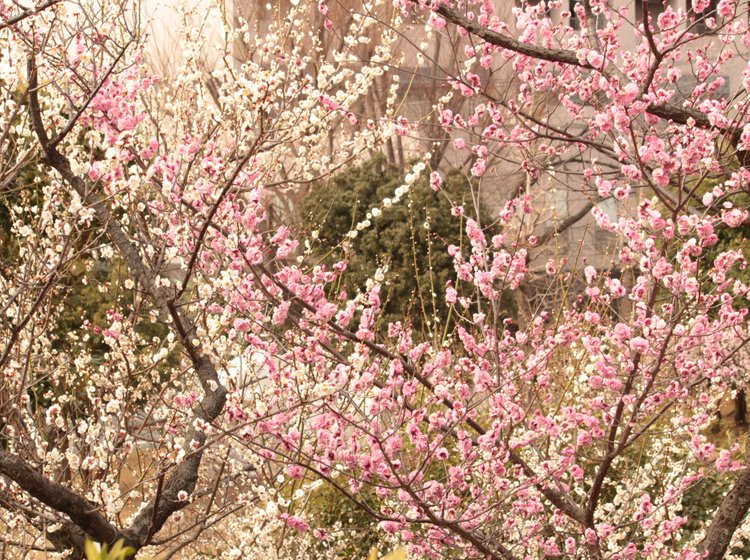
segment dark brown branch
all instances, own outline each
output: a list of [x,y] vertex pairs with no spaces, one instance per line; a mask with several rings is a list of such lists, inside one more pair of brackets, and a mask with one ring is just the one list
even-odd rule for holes
[[27,18],[35,15],[61,2],[63,0],[49,0],[36,8],[24,10],[18,14],[4,21],[0,21],[0,30],[4,29],[18,23]]
[[582,507],[574,503],[570,497],[561,491],[555,489],[545,485],[540,481],[538,476],[528,464],[515,452],[510,449],[509,454],[510,461],[520,467],[524,473],[533,483],[537,490],[555,506],[571,518],[582,524],[586,523],[586,512]]
[[565,219],[551,227],[547,228],[539,235],[538,244],[540,246],[547,242],[550,238],[557,234],[560,234],[574,225],[586,216],[596,204],[604,199],[597,197],[598,199],[593,201],[589,201],[577,212],[569,216]]
[[732,537],[750,508],[750,466],[747,466],[741,473],[731,490],[727,493],[713,517],[712,521],[707,530],[704,538],[698,548],[705,553],[704,560],[719,560],[723,558],[729,546]]
[[595,69],[587,61],[579,59],[574,52],[562,49],[551,49],[518,41],[500,33],[491,30],[466,17],[457,10],[441,4],[433,10],[447,20],[465,29],[474,35],[483,39],[487,42],[518,53],[538,59],[567,64],[589,69]]
[[[73,551],[72,559],[79,560],[84,557],[86,535],[76,524],[66,520],[61,522],[62,518],[59,513],[52,515],[21,503],[0,494],[0,507],[12,512],[17,512],[22,516],[41,533],[45,534],[47,538],[57,552],[66,552]],[[21,542],[17,546],[24,548]],[[56,524],[54,531],[50,528]]]
[[12,480],[32,496],[51,508],[66,515],[82,530],[96,541],[104,543],[115,543],[121,536],[120,532],[99,513],[97,505],[64,486],[45,477],[16,455],[0,450],[0,472]]

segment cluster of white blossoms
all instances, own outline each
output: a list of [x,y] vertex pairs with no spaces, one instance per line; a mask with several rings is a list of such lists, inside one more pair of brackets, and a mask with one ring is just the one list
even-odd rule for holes
[[423,159],[415,163],[409,172],[405,174],[403,183],[398,186],[394,191],[393,197],[387,197],[382,200],[382,208],[377,206],[370,209],[365,215],[365,219],[357,223],[354,229],[350,230],[346,236],[351,239],[356,239],[360,232],[368,228],[372,225],[372,219],[376,219],[382,215],[384,209],[390,208],[395,204],[399,204],[401,201],[409,192],[425,170],[431,154],[427,153]]

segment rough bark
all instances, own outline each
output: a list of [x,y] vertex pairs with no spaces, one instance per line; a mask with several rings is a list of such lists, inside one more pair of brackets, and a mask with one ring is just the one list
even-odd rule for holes
[[734,419],[737,426],[747,426],[747,407],[746,392],[744,388],[737,391],[734,399],[735,403]]
[[0,450],[0,473],[11,479],[29,494],[56,511],[63,513],[83,531],[97,541],[104,543],[115,543],[122,534],[99,512],[100,506],[90,501],[64,486],[47,478],[16,455]]
[[698,547],[705,553],[704,560],[719,560],[723,558],[727,550],[733,535],[742,522],[750,507],[750,465],[742,471],[734,485],[724,498],[716,512],[703,540]]

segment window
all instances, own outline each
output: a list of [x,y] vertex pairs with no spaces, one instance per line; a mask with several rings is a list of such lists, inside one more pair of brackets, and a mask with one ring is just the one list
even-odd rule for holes
[[718,19],[717,8],[719,0],[709,0],[708,5],[701,14],[696,14],[693,9],[693,5],[696,0],[687,0],[687,5],[688,15],[694,19],[695,23],[692,29],[693,32],[701,34],[702,33],[713,33],[713,30],[706,25],[706,21],[710,18]]
[[[582,0],[568,0],[569,10],[571,14],[570,19],[570,26],[575,30],[580,30],[582,27],[581,22],[578,17],[575,8],[578,3],[585,7],[586,3]],[[606,23],[606,19],[603,13],[600,12],[596,17],[596,25],[597,29],[603,28]]]

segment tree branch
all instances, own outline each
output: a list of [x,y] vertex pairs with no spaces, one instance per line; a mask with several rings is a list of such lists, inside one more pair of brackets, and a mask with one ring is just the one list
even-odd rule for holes
[[703,539],[699,545],[699,550],[705,553],[703,560],[721,560],[725,555],[733,535],[742,522],[750,508],[750,465],[743,470],[732,488],[726,495],[715,513]]
[[61,2],[63,0],[48,0],[48,1],[33,9],[28,9],[24,10],[15,16],[3,21],[0,21],[0,30],[4,29],[18,23],[23,20],[31,16],[38,14],[47,9]]
[[[456,9],[440,4],[433,10],[448,21],[463,28],[478,37],[489,43],[512,51],[520,54],[547,61],[570,65],[589,70],[598,70],[584,59],[580,59],[575,52],[563,49],[552,49],[531,44],[521,42],[510,37],[489,29],[466,17]],[[711,124],[706,115],[692,109],[679,107],[674,105],[659,105],[651,104],[646,107],[647,112],[664,119],[680,124],[687,124],[689,119],[693,119],[696,126],[708,129],[718,128]],[[730,133],[733,139],[739,133],[733,130],[721,131]]]
[[[108,206],[98,194],[90,190],[84,180],[73,172],[70,162],[50,141],[43,122],[38,95],[38,82],[36,65],[32,56],[29,60],[29,109],[36,134],[45,154],[44,162],[56,170],[62,177],[94,211],[96,219],[127,264],[131,272],[158,306],[171,317],[178,339],[188,355],[205,394],[193,411],[195,415],[210,423],[214,421],[224,408],[227,391],[219,380],[218,373],[213,363],[192,341],[194,325],[177,304],[173,293],[159,286],[156,281],[157,275],[144,260],[138,249],[112,215]],[[165,482],[161,495],[154,499],[141,511],[127,530],[123,531],[127,544],[138,549],[147,544],[149,538],[160,530],[169,517],[190,503],[176,498],[181,490],[191,495],[197,483],[199,468],[203,454],[202,450],[188,455],[184,461],[175,468]],[[197,442],[199,451],[205,442],[205,434],[191,428],[186,440]]]
[[557,234],[561,234],[568,229],[573,226],[587,215],[597,203],[605,199],[601,197],[595,197],[595,199],[587,201],[581,209],[577,212],[568,216],[567,218],[547,228],[539,234],[538,245],[542,246],[544,244],[552,237]]
[[440,4],[433,10],[447,20],[461,27],[489,43],[533,58],[577,66],[582,68],[595,69],[585,59],[581,60],[574,52],[562,49],[551,49],[515,40],[510,37],[489,29],[464,16],[456,9]]
[[98,542],[113,544],[121,537],[121,533],[99,513],[97,505],[64,486],[45,477],[16,455],[0,450],[0,472],[11,479],[29,494],[51,508],[68,516],[78,527]]

